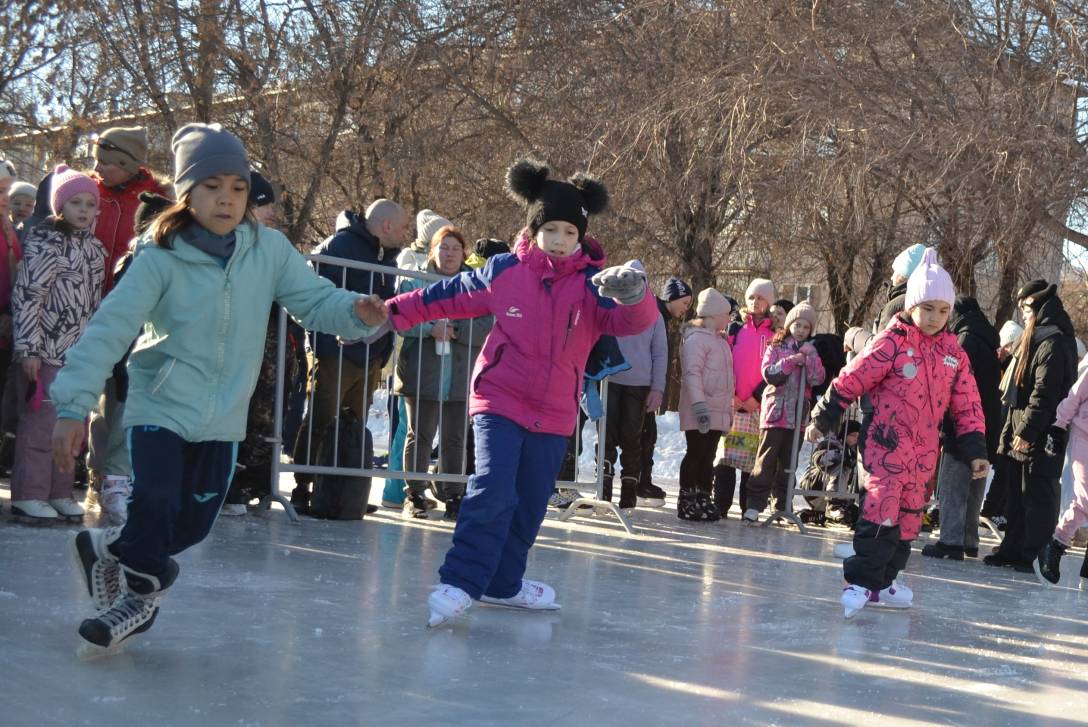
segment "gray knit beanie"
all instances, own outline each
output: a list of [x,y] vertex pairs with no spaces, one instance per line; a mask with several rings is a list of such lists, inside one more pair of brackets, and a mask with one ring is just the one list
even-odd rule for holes
[[221,174],[234,174],[250,182],[250,166],[245,149],[239,138],[218,124],[191,123],[180,128],[174,135],[171,145],[175,160],[174,186],[178,200],[196,184],[207,178]]

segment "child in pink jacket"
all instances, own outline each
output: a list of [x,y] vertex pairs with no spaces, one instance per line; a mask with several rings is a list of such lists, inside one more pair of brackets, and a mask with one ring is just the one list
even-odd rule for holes
[[[788,471],[798,437],[795,432],[806,420],[813,387],[822,384],[825,378],[825,370],[815,347],[809,341],[817,320],[816,311],[805,301],[792,308],[786,316],[784,327],[776,333],[762,359],[762,376],[767,385],[761,404],[760,439],[756,462],[748,486],[748,506],[743,515],[744,522],[755,523],[767,504],[773,486],[778,510],[785,511],[789,475]],[[804,408],[799,420],[797,412],[799,397]]]
[[855,555],[844,560],[845,587],[841,598],[846,618],[851,618],[868,603],[893,608],[910,608],[913,592],[894,581],[909,559],[911,542],[917,536],[926,499],[925,487],[938,464],[939,430],[946,410],[953,416],[959,449],[970,463],[973,479],[986,478],[988,466],[981,401],[966,353],[946,327],[955,299],[955,288],[947,272],[937,262],[935,249],[930,248],[908,280],[904,312],[895,316],[883,331],[839,374],[817,406],[806,435],[811,442],[834,430],[847,406],[863,394],[869,394],[873,406],[861,445],[862,460],[871,477],[853,541]]
[[651,326],[658,315],[654,297],[646,295],[645,273],[629,264],[600,272],[606,261],[595,242],[585,236],[589,215],[603,211],[608,199],[604,185],[581,174],[567,181],[549,180],[547,166],[531,160],[520,160],[507,172],[507,192],[527,207],[527,226],[516,242],[513,253],[494,256],[483,267],[388,300],[391,324],[398,332],[432,319],[463,319],[491,315],[496,319],[474,367],[469,409],[474,425],[476,470],[469,482],[460,508],[452,544],[439,571],[440,585],[428,596],[431,628],[463,614],[473,601],[525,609],[556,610],[555,591],[548,585],[523,578],[528,554],[541,525],[577,417],[583,372],[589,351],[601,335],[624,336],[637,334]]
[[[1046,453],[1053,457],[1059,456],[1067,439],[1073,477],[1073,499],[1061,516],[1051,541],[1045,545],[1032,563],[1038,580],[1045,585],[1057,585],[1060,579],[1060,560],[1070,546],[1078,528],[1088,523],[1088,369],[1084,369],[1067,396],[1057,407],[1057,417],[1047,436]],[[1081,578],[1088,578],[1088,554],[1080,572]]]
[[682,371],[679,410],[680,426],[687,440],[687,449],[679,470],[678,518],[689,520],[714,521],[719,519],[719,513],[711,499],[713,463],[718,441],[730,429],[735,388],[731,350],[723,334],[729,323],[732,307],[722,294],[713,289],[705,289],[698,295],[695,319],[684,327],[682,335],[681,361]]

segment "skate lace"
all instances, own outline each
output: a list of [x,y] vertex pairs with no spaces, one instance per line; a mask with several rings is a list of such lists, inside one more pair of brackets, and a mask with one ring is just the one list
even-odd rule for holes
[[115,564],[107,564],[99,560],[92,567],[92,575],[96,593],[101,593],[105,595],[107,605],[112,603],[121,595],[120,576],[120,568]]
[[139,598],[130,597],[122,599],[99,617],[109,628],[112,634],[123,634],[143,622],[151,613],[153,606],[149,601]]

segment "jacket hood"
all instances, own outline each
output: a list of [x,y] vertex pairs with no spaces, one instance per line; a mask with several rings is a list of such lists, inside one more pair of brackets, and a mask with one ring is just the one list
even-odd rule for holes
[[1055,296],[1044,302],[1039,311],[1036,323],[1036,329],[1045,326],[1054,326],[1062,333],[1071,336],[1075,335],[1073,325],[1060,298]]
[[585,238],[578,249],[571,255],[565,258],[555,257],[544,252],[532,242],[527,228],[519,235],[513,251],[518,260],[543,276],[558,277],[581,271],[590,266],[602,268],[606,265],[606,258],[601,245],[591,238]]
[[987,346],[995,350],[1000,346],[1000,339],[996,330],[984,314],[975,298],[967,296],[962,296],[957,299],[948,323],[948,329],[957,336],[966,333],[976,336],[985,342]]
[[888,290],[888,301],[891,301],[901,296],[905,296],[907,287],[907,283],[905,282],[898,285],[891,285]]
[[683,324],[681,331],[682,340],[686,340],[693,335],[705,335],[723,337],[708,328],[695,325],[690,321]]
[[126,184],[116,187],[110,187],[106,186],[101,176],[96,172],[92,171],[88,174],[98,185],[100,193],[103,197],[109,197],[113,198],[127,196],[138,197],[140,193],[147,191],[159,194],[164,194],[169,185],[169,181],[158,179],[146,167],[140,167],[137,175]]

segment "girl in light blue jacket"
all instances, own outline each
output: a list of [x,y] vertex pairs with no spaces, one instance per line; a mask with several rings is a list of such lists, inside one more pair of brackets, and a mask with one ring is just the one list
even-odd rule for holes
[[218,125],[189,124],[174,135],[176,204],[164,211],[137,245],[134,259],[122,281],[95,314],[79,342],[71,348],[50,392],[59,417],[52,441],[57,467],[70,469],[82,443],[84,420],[96,401],[115,361],[119,361],[133,338],[144,328],[128,362],[129,388],[124,424],[128,433],[133,470],[133,495],[124,527],[82,530],[74,545],[97,616],[83,621],[78,631],[88,645],[108,648],[151,627],[163,592],[177,577],[178,567],[172,556],[205,539],[218,514],[234,471],[238,442],[244,439],[247,410],[262,361],[268,311],[274,301],[282,305],[308,329],[325,331],[349,340],[367,337],[383,322],[383,306],[364,306],[366,297],[340,289],[317,275],[281,233],[257,224],[248,212],[249,163],[241,140]]

